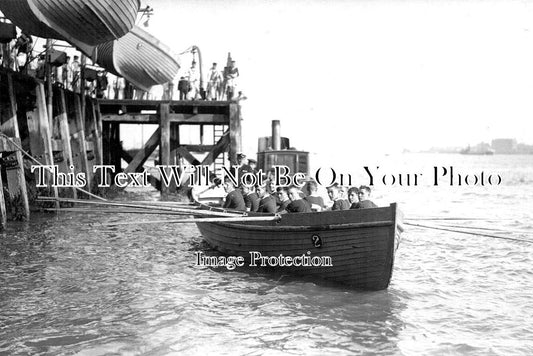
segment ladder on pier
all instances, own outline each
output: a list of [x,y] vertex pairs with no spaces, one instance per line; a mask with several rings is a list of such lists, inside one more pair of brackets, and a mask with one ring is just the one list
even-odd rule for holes
[[[213,172],[218,175],[221,173],[222,167],[226,166],[227,158],[227,154],[228,153],[224,152],[217,156],[213,163]],[[228,125],[214,125],[213,128],[213,143],[215,144],[221,139],[224,134],[228,129]]]

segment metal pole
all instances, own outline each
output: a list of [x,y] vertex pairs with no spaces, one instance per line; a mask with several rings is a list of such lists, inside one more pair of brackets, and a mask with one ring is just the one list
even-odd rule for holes
[[201,53],[199,47],[195,46],[193,46],[192,49],[193,55],[195,51],[198,53],[199,70],[200,78],[200,82],[199,87],[200,85],[200,90],[205,89],[204,87],[203,78],[203,67]]
[[53,99],[52,76],[51,74],[52,70],[51,57],[52,41],[51,39],[47,39],[46,42],[45,66],[45,71],[47,87],[47,111],[50,128],[53,128]]

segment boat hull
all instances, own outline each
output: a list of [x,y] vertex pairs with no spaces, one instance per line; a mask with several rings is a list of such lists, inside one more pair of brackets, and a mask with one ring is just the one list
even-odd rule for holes
[[121,76],[131,82],[140,89],[147,90],[154,85],[163,84],[173,80],[177,74],[180,67],[177,56],[173,55],[171,49],[152,35],[142,29],[138,26],[134,26],[132,30],[120,39],[108,42],[97,46],[95,51],[92,56],[96,62],[114,74]]
[[402,214],[394,203],[389,207],[383,208],[297,214],[284,214],[279,222],[221,223],[197,223],[198,227],[207,243],[217,250],[227,255],[244,257],[248,265],[260,265],[265,259],[257,260],[257,256],[266,257],[291,256],[291,260],[300,256],[307,256],[321,265],[295,266],[277,266],[273,268],[289,273],[326,280],[364,290],[381,290],[387,288],[391,279],[395,253],[400,239]]
[[140,5],[140,0],[6,0],[2,0],[0,4],[0,9],[10,20],[27,33],[44,38],[52,38],[69,41],[82,42],[92,46],[121,37],[128,33],[134,25]]

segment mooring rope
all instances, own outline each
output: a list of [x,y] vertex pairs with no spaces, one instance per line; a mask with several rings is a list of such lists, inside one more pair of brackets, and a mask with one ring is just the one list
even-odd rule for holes
[[465,226],[446,224],[439,224],[439,227],[458,228],[466,230],[480,230],[496,232],[510,233],[527,234],[531,233],[531,231],[524,230],[520,230],[504,228],[478,227],[480,226]]
[[[43,164],[36,159],[27,152],[19,145],[18,145],[13,138],[8,136],[1,132],[0,131],[0,135],[10,140],[12,144],[18,148],[22,153],[35,163],[39,164],[39,165],[43,166]],[[74,186],[74,188],[96,199],[102,200],[103,201],[107,201],[107,199],[105,199],[89,192],[79,187]]]
[[430,229],[440,230],[445,231],[459,233],[472,235],[476,236],[480,236],[501,239],[513,241],[524,242],[533,244],[533,240],[520,239],[489,234],[480,233],[476,232],[464,231],[442,227],[424,225],[420,224],[416,224],[412,223],[404,222],[405,225]]
[[414,221],[472,221],[476,220],[483,221],[513,221],[517,219],[507,218],[498,218],[494,219],[479,217],[411,217],[405,220]]

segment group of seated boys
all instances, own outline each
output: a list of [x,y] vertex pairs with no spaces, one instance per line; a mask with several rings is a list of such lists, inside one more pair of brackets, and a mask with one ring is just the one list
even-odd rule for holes
[[276,187],[273,181],[269,181],[265,184],[255,186],[255,188],[244,185],[237,188],[230,178],[224,179],[224,188],[227,194],[224,203],[223,208],[245,211],[268,213],[294,213],[317,212],[327,210],[342,210],[368,208],[373,208],[378,206],[369,200],[370,196],[371,190],[368,186],[352,187],[346,191],[345,188],[336,184],[331,186],[327,189],[329,197],[333,203],[331,207],[327,208],[322,197],[317,193],[318,189],[316,181],[308,181],[304,190],[307,194],[303,193],[299,188],[294,186],[288,187]]

